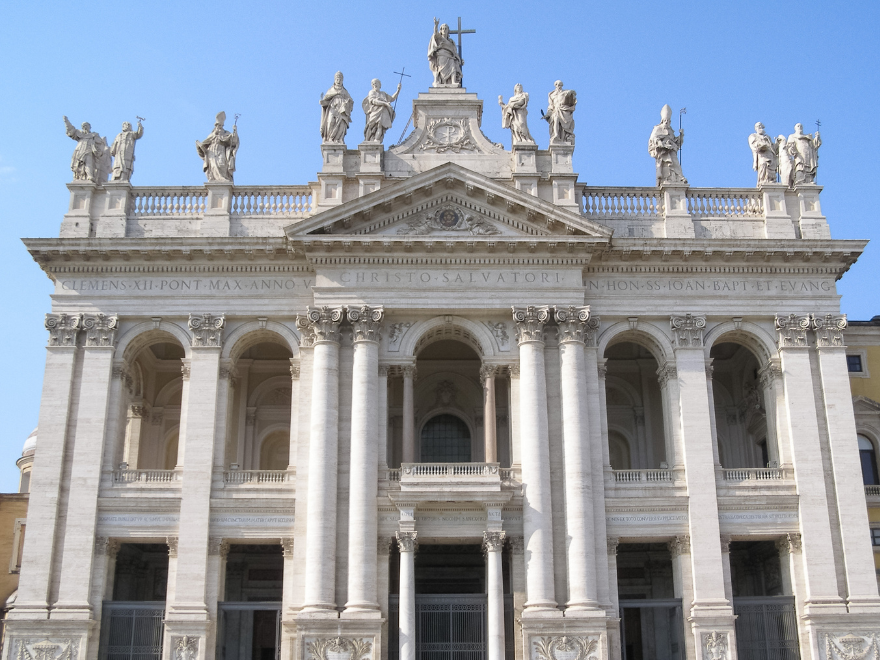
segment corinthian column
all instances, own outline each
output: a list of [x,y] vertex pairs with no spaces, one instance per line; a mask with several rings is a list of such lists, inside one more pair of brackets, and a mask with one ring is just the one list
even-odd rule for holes
[[587,376],[585,366],[585,336],[590,318],[590,307],[572,307],[557,309],[555,315],[559,330],[559,342],[565,473],[565,508],[566,526],[569,539],[567,551],[569,590],[568,608],[577,610],[598,608],[595,545],[592,536],[594,532],[594,518],[591,465],[591,448],[589,428],[587,390]]
[[399,597],[399,660],[415,660],[416,654],[416,621],[414,571],[414,556],[417,546],[417,531],[398,531],[396,535],[400,556]]
[[383,309],[364,306],[358,309],[348,309],[348,319],[354,329],[354,346],[352,388],[350,470],[348,593],[345,614],[374,615],[380,617],[377,590],[377,511],[379,420],[378,353]]
[[486,531],[484,535],[483,547],[487,557],[487,637],[488,647],[487,660],[504,660],[505,654],[504,613],[504,603],[502,573],[502,551],[506,532],[500,531]]
[[403,367],[403,418],[402,441],[402,463],[410,463],[415,462],[416,456],[415,440],[414,417],[414,380],[416,376],[416,368],[414,364],[412,365],[407,365]]
[[522,460],[523,504],[523,529],[526,563],[527,600],[523,614],[556,609],[554,587],[548,420],[543,331],[550,314],[548,306],[512,308],[520,356],[520,425]]
[[304,343],[313,346],[312,384],[307,502],[306,557],[303,611],[336,616],[335,593],[335,577],[337,492],[339,377],[339,325],[343,316],[343,307],[309,308],[307,315],[298,317],[297,326],[301,329]]
[[496,366],[483,364],[480,371],[480,377],[484,390],[484,460],[488,463],[494,463],[498,461],[497,454],[496,405],[495,386],[495,375],[497,370]]

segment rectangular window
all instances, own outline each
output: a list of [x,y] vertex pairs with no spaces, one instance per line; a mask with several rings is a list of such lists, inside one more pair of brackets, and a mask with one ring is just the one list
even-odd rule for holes
[[862,362],[862,355],[846,355],[848,371],[852,373],[860,373],[863,371]]
[[880,546],[880,528],[871,528],[871,538],[873,546]]

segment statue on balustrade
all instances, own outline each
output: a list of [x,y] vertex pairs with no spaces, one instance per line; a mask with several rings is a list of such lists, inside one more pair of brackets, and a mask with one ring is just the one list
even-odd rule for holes
[[794,161],[794,184],[809,183],[814,183],[817,175],[818,159],[818,150],[821,145],[821,140],[818,129],[814,134],[804,134],[802,124],[798,123],[795,127],[795,132],[788,137],[788,145]]
[[117,135],[111,148],[110,153],[114,158],[113,167],[112,180],[117,181],[130,181],[133,170],[133,165],[135,158],[135,142],[143,136],[143,126],[139,119],[137,130],[132,132],[131,123],[125,121],[122,125],[122,132]]
[[565,144],[574,145],[575,141],[574,129],[575,125],[573,115],[577,101],[575,90],[564,90],[562,80],[556,80],[554,90],[548,94],[548,106],[547,113],[542,117],[549,123],[550,141],[551,145],[556,144]]
[[386,131],[391,127],[395,116],[395,112],[392,105],[396,100],[402,88],[399,83],[393,96],[385,92],[381,91],[381,82],[374,78],[371,82],[372,89],[361,104],[366,116],[366,123],[364,133],[364,141],[382,142]]
[[449,86],[454,87],[461,87],[462,81],[462,69],[464,62],[459,55],[456,45],[449,37],[449,24],[438,25],[438,19],[434,17],[434,31],[430,41],[427,55],[430,68],[434,76],[433,87]]
[[209,182],[233,182],[236,156],[239,145],[239,137],[237,133],[237,126],[234,125],[232,132],[226,131],[224,125],[226,118],[225,112],[220,112],[216,117],[213,130],[203,142],[196,141],[197,153],[203,160],[203,169],[206,173]]
[[340,71],[334,75],[334,84],[322,97],[320,101],[322,112],[320,131],[323,142],[328,143],[339,143],[344,144],[344,139],[351,121],[351,112],[353,108],[353,99],[343,85],[343,75]]
[[778,167],[779,181],[789,187],[793,185],[794,164],[792,150],[793,145],[789,144],[784,135],[779,135],[776,139],[776,151]]
[[757,186],[776,183],[777,179],[778,162],[775,142],[766,134],[764,125],[759,121],[755,126],[755,132],[749,136],[749,145],[753,154],[753,169],[758,173]]
[[90,181],[96,183],[106,181],[109,173],[109,155],[106,140],[97,133],[92,131],[89,122],[84,122],[81,126],[81,130],[75,128],[70,122],[67,116],[63,116],[67,135],[77,142],[71,161],[71,168],[75,181]]
[[536,144],[531,136],[527,124],[529,94],[524,92],[521,84],[516,84],[513,95],[505,105],[500,95],[497,99],[502,111],[502,127],[511,129],[512,144],[523,143]]
[[661,123],[654,127],[649,139],[648,150],[650,155],[656,159],[656,177],[658,186],[665,184],[684,184],[688,183],[682,172],[677,153],[683,142],[683,129],[677,137],[671,125],[672,110],[668,104],[661,109]]

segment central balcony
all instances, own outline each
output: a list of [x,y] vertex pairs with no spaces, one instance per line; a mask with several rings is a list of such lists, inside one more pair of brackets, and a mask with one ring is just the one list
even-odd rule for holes
[[402,463],[400,470],[400,483],[401,491],[417,492],[432,491],[461,491],[500,492],[502,480],[501,469],[498,463],[469,463]]

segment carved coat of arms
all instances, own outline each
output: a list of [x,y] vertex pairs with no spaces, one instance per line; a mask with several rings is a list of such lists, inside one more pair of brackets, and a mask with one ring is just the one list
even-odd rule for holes
[[500,230],[481,217],[467,214],[462,210],[452,205],[444,205],[443,207],[408,222],[406,226],[398,229],[398,234],[417,235],[426,235],[436,232],[467,232],[473,235],[488,235],[501,234]]

